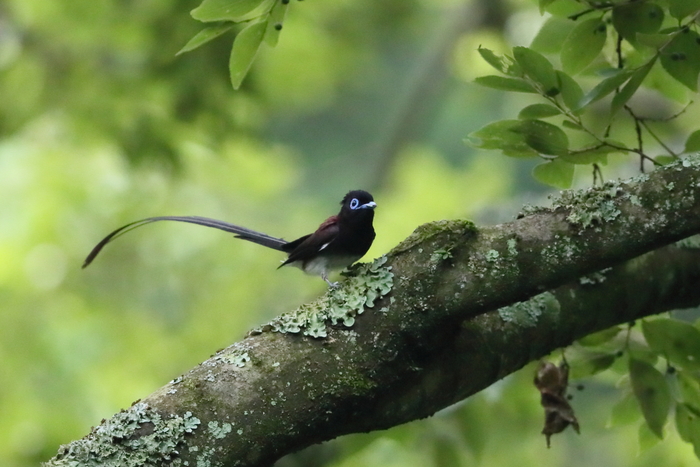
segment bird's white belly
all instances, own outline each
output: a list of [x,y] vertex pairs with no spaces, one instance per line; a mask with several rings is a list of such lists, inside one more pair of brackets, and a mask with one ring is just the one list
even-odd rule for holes
[[305,262],[295,261],[292,265],[301,269],[306,273],[310,275],[325,276],[331,271],[345,268],[359,259],[359,257],[355,256],[329,257],[321,256]]

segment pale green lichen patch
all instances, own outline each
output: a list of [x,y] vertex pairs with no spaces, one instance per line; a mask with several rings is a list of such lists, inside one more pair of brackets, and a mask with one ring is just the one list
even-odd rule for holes
[[569,236],[561,236],[555,233],[554,237],[555,241],[546,246],[542,251],[542,256],[545,261],[549,263],[557,262],[563,259],[570,260],[580,253],[580,248]]
[[606,183],[601,187],[593,187],[583,191],[578,191],[568,190],[561,192],[561,195],[553,201],[553,208],[563,208],[569,210],[567,221],[572,224],[582,227],[583,229],[615,220],[622,214],[616,205],[615,200],[624,191],[620,183],[611,181]]
[[532,215],[549,211],[549,208],[541,206],[536,206],[528,204],[524,204],[520,212],[516,218],[520,218]]
[[186,435],[195,431],[200,424],[200,420],[187,411],[182,417],[176,415],[166,419],[144,402],[138,402],[130,408],[119,413],[92,430],[90,434],[84,438],[62,446],[55,458],[44,465],[49,466],[89,467],[96,466],[133,467],[147,465],[160,465],[183,466],[178,456],[178,450]]
[[208,431],[214,438],[219,439],[223,439],[226,435],[232,431],[232,425],[229,423],[222,423],[221,425],[216,421],[209,421],[207,427]]
[[485,258],[487,262],[491,262],[491,263],[495,262],[499,259],[500,255],[500,254],[497,250],[491,249],[486,252]]
[[246,352],[242,352],[242,353],[231,355],[231,363],[232,363],[238,367],[244,367],[247,362],[250,361],[250,357],[248,353]]
[[340,324],[350,328],[354,323],[356,316],[362,313],[365,307],[373,307],[376,301],[390,292],[393,286],[393,274],[390,267],[383,266],[387,260],[387,256],[382,256],[372,263],[356,265],[349,271],[344,274],[348,276],[340,287],[330,288],[326,295],[313,303],[303,305],[293,312],[284,314],[272,321],[261,329],[287,333],[301,333],[305,335],[318,338],[327,336],[327,324]]
[[445,248],[441,249],[437,249],[431,256],[431,262],[435,263],[439,263],[453,258],[452,248]]
[[251,359],[248,351],[249,349],[244,340],[243,342],[238,342],[226,349],[220,351],[208,361],[203,364],[214,366],[219,362],[225,362],[236,366],[240,368],[244,367]]
[[[695,152],[689,154],[682,159],[681,160],[679,165],[683,167],[700,166],[700,152]],[[680,171],[680,166],[679,169]]]
[[545,292],[531,298],[531,299],[498,309],[498,313],[502,320],[506,322],[512,322],[525,327],[532,327],[536,325],[541,315],[545,314],[558,313],[560,309],[560,303],[553,294],[549,292]]
[[516,247],[517,243],[517,241],[515,238],[511,238],[507,240],[507,244],[508,254],[512,257],[518,256],[518,252]]
[[612,268],[605,268],[605,269],[598,271],[588,275],[583,276],[579,278],[579,283],[582,285],[594,285],[603,283],[606,279],[606,274],[612,270]]

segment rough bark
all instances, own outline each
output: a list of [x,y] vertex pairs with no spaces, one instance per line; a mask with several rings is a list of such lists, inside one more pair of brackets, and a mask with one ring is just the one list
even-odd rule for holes
[[[344,286],[261,329],[219,353],[125,411],[104,422],[83,439],[62,447],[49,465],[175,465],[266,466],[287,453],[348,433],[383,429],[429,415],[480,390],[527,363],[590,333],[639,317],[700,303],[700,249],[667,245],[700,232],[700,157],[692,157],[637,178],[579,192],[566,192],[548,209],[531,209],[515,222],[478,229],[466,221],[442,221],[422,226],[378,263],[358,269]],[[581,281],[580,277],[599,272]]]

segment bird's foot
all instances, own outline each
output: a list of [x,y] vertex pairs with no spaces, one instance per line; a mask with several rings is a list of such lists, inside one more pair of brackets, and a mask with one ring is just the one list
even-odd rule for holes
[[321,275],[322,279],[328,283],[329,287],[334,288],[340,287],[339,286],[339,282],[332,282],[328,279],[326,274]]

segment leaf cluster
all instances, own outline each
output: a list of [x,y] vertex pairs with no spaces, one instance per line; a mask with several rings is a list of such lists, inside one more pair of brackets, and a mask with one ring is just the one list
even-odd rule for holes
[[[476,84],[509,92],[539,94],[544,101],[523,107],[516,119],[493,122],[469,135],[469,141],[474,147],[501,150],[506,156],[545,159],[543,163],[534,168],[533,175],[539,181],[560,188],[568,188],[572,183],[575,165],[605,165],[610,153],[633,153],[644,159],[661,166],[679,155],[662,142],[648,124],[648,118],[638,116],[628,104],[642,85],[655,88],[669,99],[687,101],[687,94],[697,92],[700,69],[700,41],[696,21],[700,14],[700,0],[581,2],[570,0],[540,0],[540,10],[551,14],[529,47],[513,47],[511,55],[499,55],[486,48],[479,48],[479,54],[501,74],[477,77]],[[611,137],[612,126],[619,122],[623,108],[634,123],[637,132],[636,145],[626,144]],[[643,132],[658,142],[665,152],[652,159],[644,150]],[[683,153],[700,149],[700,130],[689,135]],[[593,77],[595,85],[585,92],[582,85],[586,77]],[[605,108],[601,126],[600,106]]]
[[242,29],[238,32],[234,40],[229,61],[229,74],[233,88],[238,89],[248,72],[263,41],[273,48],[277,43],[290,0],[203,0],[201,4],[191,12],[192,17],[197,20],[211,25],[206,27],[194,36],[178,53],[179,54],[196,49],[227,32],[237,25],[243,25]]
[[[617,369],[624,375],[621,384],[626,388],[626,394],[613,409],[609,424],[614,427],[637,421],[641,415],[644,421],[640,428],[640,442],[643,447],[647,447],[663,439],[666,426],[673,413],[675,428],[681,439],[693,445],[696,455],[700,458],[700,330],[697,325],[674,319],[645,319],[641,325],[641,333],[631,326],[625,331],[622,327],[617,326],[581,339],[567,356],[574,378],[596,374],[612,367],[618,362]],[[627,355],[626,359],[618,358]]]

